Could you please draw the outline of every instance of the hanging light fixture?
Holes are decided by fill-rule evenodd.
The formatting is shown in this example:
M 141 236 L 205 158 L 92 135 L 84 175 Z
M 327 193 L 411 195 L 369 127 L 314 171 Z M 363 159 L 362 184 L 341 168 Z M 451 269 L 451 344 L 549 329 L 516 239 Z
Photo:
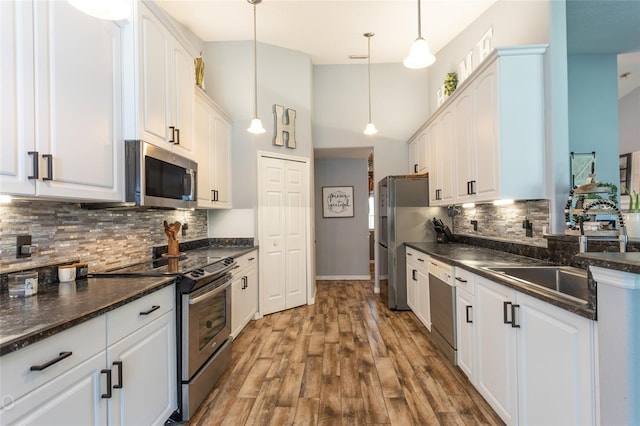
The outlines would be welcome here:
M 131 13 L 131 4 L 126 0 L 67 0 L 72 6 L 86 14 L 100 19 L 111 20 L 121 20 L 127 18 Z
M 370 49 L 370 43 L 371 39 L 374 35 L 374 33 L 370 32 L 363 35 L 367 38 L 368 49 L 367 53 L 368 69 L 368 122 L 364 131 L 364 135 L 372 135 L 377 133 L 377 129 L 371 120 L 371 89 L 370 66 L 370 56 L 371 58 Z
M 404 66 L 411 69 L 416 69 L 425 68 L 431 65 L 435 62 L 436 58 L 430 51 L 428 43 L 421 35 L 421 13 L 420 0 L 417 0 L 418 4 L 418 37 L 414 42 L 411 47 L 409 55 L 403 61 Z
M 260 0 L 246 0 L 253 5 L 253 21 L 254 39 L 253 37 L 254 45 L 254 116 L 247 131 L 254 134 L 260 134 L 266 131 L 263 126 L 260 119 L 258 118 L 257 83 L 257 47 L 256 24 L 256 5 L 262 2 Z

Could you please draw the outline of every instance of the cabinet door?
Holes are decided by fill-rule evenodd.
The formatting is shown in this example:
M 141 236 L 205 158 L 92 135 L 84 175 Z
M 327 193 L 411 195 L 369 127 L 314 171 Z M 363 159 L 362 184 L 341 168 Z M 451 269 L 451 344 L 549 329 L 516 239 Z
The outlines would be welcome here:
M 411 262 L 407 262 L 406 267 L 406 274 L 407 296 L 407 304 L 412 311 L 419 317 L 419 309 L 417 303 L 418 274 L 417 267 Z
M 104 366 L 105 359 L 104 350 L 79 365 L 62 374 L 53 380 L 41 386 L 10 404 L 0 409 L 0 424 L 5 425 L 20 425 L 24 424 L 50 426 L 58 425 L 62 426 L 73 425 L 83 426 L 107 424 L 107 400 L 100 396 L 107 393 L 105 376 L 100 373 Z
M 258 311 L 258 284 L 259 286 L 257 263 L 255 260 L 245 273 L 246 277 L 245 300 L 247 307 L 246 315 L 244 319 L 245 326 L 254 316 Z M 257 253 L 251 256 L 257 257 Z
M 166 313 L 154 321 L 107 348 L 108 368 L 112 369 L 113 385 L 113 396 L 109 404 L 109 416 L 111 425 L 162 425 L 177 407 L 176 396 L 177 389 L 176 352 L 174 310 Z M 121 361 L 121 365 L 113 364 Z
M 440 198 L 441 189 L 440 185 L 441 177 L 441 166 L 439 163 L 438 157 L 440 133 L 440 119 L 435 119 L 428 127 L 426 130 L 427 148 L 429 164 L 429 198 L 431 206 L 437 206 L 441 204 Z
M 0 192 L 5 193 L 23 195 L 35 195 L 35 181 L 27 178 L 34 173 L 31 157 L 27 152 L 35 150 L 33 87 L 33 38 L 32 3 L 25 1 L 1 1 L 0 6 L 0 74 L 0 152 Z
M 215 165 L 213 152 L 215 152 L 214 145 L 211 116 L 212 112 L 203 94 L 197 92 L 194 100 L 193 117 L 193 134 L 195 146 L 195 154 L 198 162 L 197 193 L 198 207 L 204 208 L 213 206 L 214 195 L 212 185 Z
M 594 372 L 593 322 L 577 315 L 521 293 L 517 293 L 517 323 L 521 326 L 518 330 L 518 374 L 519 420 L 520 424 L 537 425 L 551 424 L 578 425 L 595 425 Z
M 440 167 L 438 168 L 439 182 L 441 191 L 440 198 L 441 205 L 446 205 L 454 202 L 454 168 L 455 164 L 454 159 L 454 145 L 455 129 L 456 125 L 453 110 L 449 108 L 442 113 L 441 127 L 440 132 L 441 138 L 438 142 L 438 163 Z
M 177 129 L 173 147 L 174 152 L 186 157 L 193 158 L 194 150 L 192 126 L 195 79 L 194 64 L 193 58 L 189 54 L 176 40 L 172 40 L 171 56 L 172 70 L 172 116 L 171 125 Z
M 418 279 L 417 292 L 419 315 L 420 318 L 428 330 L 431 331 L 430 301 L 429 286 L 429 278 L 428 274 L 424 268 L 418 269 Z
M 230 153 L 231 137 L 230 123 L 217 113 L 213 116 L 213 128 L 215 141 L 214 148 L 215 148 L 212 160 L 212 164 L 214 164 L 214 182 L 212 188 L 216 191 L 215 196 L 215 206 L 221 208 L 231 208 L 231 157 Z
M 234 279 L 231 285 L 232 299 L 231 322 L 232 335 L 235 339 L 242 330 L 244 326 L 244 318 L 246 314 L 245 291 L 245 276 L 236 276 L 234 273 Z
M 418 172 L 422 174 L 429 172 L 428 153 L 428 146 L 427 133 L 425 129 L 418 137 L 417 140 L 417 144 Z
M 418 158 L 418 152 L 417 139 L 412 141 L 408 144 L 409 154 L 409 174 L 416 174 L 419 172 L 418 167 L 419 169 Z
M 477 182 L 477 190 L 478 198 L 485 200 L 497 197 L 499 193 L 500 163 L 498 124 L 498 105 L 496 79 L 497 65 L 495 63 L 482 73 L 474 85 L 474 132 L 476 140 Z
M 169 129 L 171 117 L 171 104 L 170 81 L 171 77 L 170 58 L 170 36 L 158 19 L 140 2 L 139 7 L 139 69 L 140 95 L 139 106 L 140 130 L 141 138 L 149 142 L 166 148 L 169 134 Z
M 475 176 L 475 159 L 476 153 L 472 130 L 473 122 L 473 108 L 471 95 L 468 88 L 455 102 L 451 107 L 454 108 L 456 125 L 454 130 L 455 134 L 454 142 L 455 144 L 455 163 L 456 167 L 455 180 L 455 192 L 456 202 L 462 203 L 473 200 L 474 188 L 477 184 Z
M 474 348 L 474 331 L 473 296 L 465 291 L 456 290 L 456 315 L 457 337 L 458 365 L 462 371 L 466 374 L 470 381 L 474 384 L 474 359 L 475 355 Z
M 504 286 L 492 282 L 477 276 L 474 295 L 475 299 L 474 311 L 476 346 L 476 356 L 475 387 L 507 425 L 517 424 L 516 339 L 516 329 L 506 322 L 511 320 L 510 308 L 514 298 L 514 291 Z

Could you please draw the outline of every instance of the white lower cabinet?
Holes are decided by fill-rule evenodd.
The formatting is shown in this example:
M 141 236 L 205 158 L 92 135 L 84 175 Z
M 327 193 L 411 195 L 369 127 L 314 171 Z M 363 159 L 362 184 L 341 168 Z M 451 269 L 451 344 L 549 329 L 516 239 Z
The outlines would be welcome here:
M 429 294 L 428 255 L 414 249 L 407 247 L 406 256 L 406 263 L 407 299 L 408 305 L 429 331 L 431 331 L 430 298 Z
M 174 286 L 169 286 L 117 309 L 15 352 L 0 357 L 1 394 L 0 425 L 131 425 L 162 425 L 177 407 L 177 391 L 175 349 L 175 303 Z M 122 327 L 122 320 L 128 321 L 128 326 Z
M 475 283 L 473 313 L 475 341 L 475 359 L 473 384 L 507 425 L 590 425 L 596 423 L 595 406 L 594 323 L 590 320 L 476 275 Z
M 255 315 L 258 311 L 258 278 L 257 249 L 236 259 L 239 265 L 238 269 L 233 271 L 232 294 L 232 310 L 231 321 L 232 331 L 231 335 L 236 338 L 244 328 Z

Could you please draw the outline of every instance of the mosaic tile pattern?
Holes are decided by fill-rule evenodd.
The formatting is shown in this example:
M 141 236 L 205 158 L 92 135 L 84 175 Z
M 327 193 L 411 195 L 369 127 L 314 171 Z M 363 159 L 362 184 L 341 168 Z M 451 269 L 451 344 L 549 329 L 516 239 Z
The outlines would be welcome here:
M 511 205 L 505 206 L 495 206 L 491 204 L 480 204 L 470 209 L 461 209 L 461 213 L 453 217 L 453 232 L 457 235 L 484 238 L 499 241 L 510 242 L 524 245 L 540 247 L 547 247 L 547 242 L 543 235 L 543 229 L 549 229 L 549 200 L 530 200 L 528 201 L 518 201 Z M 522 224 L 526 217 L 533 225 L 533 236 L 528 238 Z M 475 231 L 471 220 L 478 221 L 477 231 Z
M 153 246 L 166 245 L 167 241 L 162 221 L 188 223 L 188 229 L 185 236 L 178 237 L 180 242 L 208 238 L 207 210 L 184 211 L 170 210 L 137 212 L 133 211 L 90 210 L 80 208 L 78 204 L 37 201 L 24 201 L 0 206 L 0 273 L 4 273 L 79 260 L 89 263 L 89 272 L 99 272 L 151 259 Z M 39 246 L 37 253 L 30 258 L 16 259 L 16 236 L 32 234 L 32 244 Z

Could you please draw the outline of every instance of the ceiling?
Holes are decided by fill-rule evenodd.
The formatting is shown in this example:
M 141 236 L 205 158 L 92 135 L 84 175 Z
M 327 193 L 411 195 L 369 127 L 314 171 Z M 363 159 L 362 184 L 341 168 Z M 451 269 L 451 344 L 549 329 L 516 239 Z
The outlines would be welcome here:
M 349 54 L 362 55 L 366 58 L 367 42 L 363 34 L 374 31 L 375 35 L 371 40 L 371 63 L 400 63 L 408 53 L 411 43 L 417 38 L 418 30 L 417 0 L 263 0 L 257 7 L 257 41 L 307 53 L 314 64 L 343 64 L 354 63 Z M 249 40 L 253 38 L 253 23 L 252 6 L 245 0 L 157 0 L 158 4 L 171 15 L 205 42 L 216 41 Z M 421 0 L 422 35 L 429 42 L 432 52 L 436 53 L 493 4 L 497 0 Z

